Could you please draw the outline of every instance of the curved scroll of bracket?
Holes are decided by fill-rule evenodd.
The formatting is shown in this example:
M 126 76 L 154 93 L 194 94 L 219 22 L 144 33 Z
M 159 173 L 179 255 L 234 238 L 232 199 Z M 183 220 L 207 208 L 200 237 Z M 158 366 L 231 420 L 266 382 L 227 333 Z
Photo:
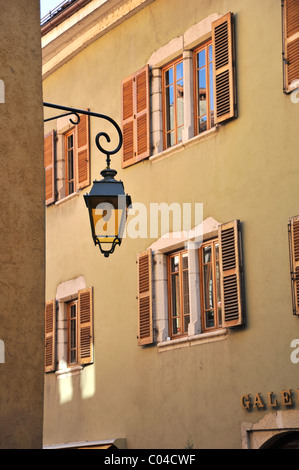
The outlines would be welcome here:
M 67 111 L 67 113 L 61 114 L 57 116 L 45 119 L 44 122 L 56 119 L 63 116 L 71 115 L 75 115 L 77 119 L 76 122 L 70 118 L 71 124 L 77 125 L 80 121 L 80 114 L 82 114 L 99 118 L 104 119 L 111 123 L 117 131 L 119 138 L 119 142 L 116 148 L 112 150 L 106 150 L 100 143 L 100 138 L 104 137 L 109 144 L 111 140 L 109 136 L 106 132 L 100 132 L 96 135 L 95 142 L 97 147 L 100 151 L 106 155 L 107 159 L 107 165 L 109 168 L 110 162 L 110 155 L 114 155 L 116 153 L 122 148 L 123 138 L 121 130 L 117 123 L 110 117 L 106 115 L 92 112 L 75 108 L 68 107 L 45 102 L 42 104 L 46 107 Z

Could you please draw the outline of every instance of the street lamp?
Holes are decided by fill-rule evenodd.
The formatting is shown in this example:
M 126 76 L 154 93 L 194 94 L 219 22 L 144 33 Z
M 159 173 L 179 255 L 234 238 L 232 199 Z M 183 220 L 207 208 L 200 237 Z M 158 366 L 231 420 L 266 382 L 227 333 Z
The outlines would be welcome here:
M 116 170 L 110 169 L 109 160 L 107 157 L 107 168 L 101 171 L 103 179 L 94 181 L 92 188 L 89 194 L 84 195 L 85 202 L 88 209 L 90 221 L 92 236 L 95 245 L 99 245 L 100 251 L 107 257 L 114 252 L 116 245 L 120 245 L 122 240 L 124 230 L 126 223 L 127 211 L 131 203 L 131 197 L 125 194 L 124 187 L 122 181 L 115 180 Z
M 108 116 L 84 110 L 57 105 L 49 103 L 44 103 L 44 106 L 62 110 L 66 112 L 62 115 L 49 118 L 44 120 L 45 122 L 62 116 L 75 115 L 77 120 L 75 121 L 70 118 L 70 120 L 75 126 L 80 122 L 80 114 L 92 116 L 108 120 L 114 126 L 118 133 L 119 138 L 119 142 L 117 146 L 114 150 L 107 150 L 103 148 L 100 142 L 100 138 L 103 137 L 110 143 L 110 138 L 107 133 L 103 132 L 98 133 L 95 139 L 98 150 L 106 155 L 106 159 L 107 167 L 100 172 L 104 179 L 94 181 L 90 193 L 84 195 L 85 202 L 88 209 L 92 235 L 94 243 L 99 246 L 101 252 L 107 257 L 114 252 L 116 246 L 121 244 L 126 223 L 127 213 L 128 209 L 131 204 L 131 197 L 125 193 L 122 181 L 115 180 L 116 170 L 110 169 L 110 156 L 118 152 L 122 145 L 123 139 L 121 130 L 115 121 Z

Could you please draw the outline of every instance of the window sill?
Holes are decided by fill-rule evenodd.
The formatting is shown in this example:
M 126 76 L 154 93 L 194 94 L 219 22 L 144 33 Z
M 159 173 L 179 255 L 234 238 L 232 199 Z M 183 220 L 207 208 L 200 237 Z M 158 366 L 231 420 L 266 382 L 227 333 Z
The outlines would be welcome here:
M 216 330 L 212 332 L 204 333 L 192 336 L 188 336 L 172 340 L 164 341 L 157 344 L 158 350 L 160 352 L 162 352 L 177 349 L 184 347 L 193 346 L 206 343 L 222 340 L 226 338 L 228 334 L 226 329 L 219 329 L 221 330 Z
M 216 126 L 181 143 L 173 146 L 155 155 L 152 155 L 149 159 L 152 163 L 156 163 L 156 162 L 161 160 L 171 154 L 171 155 L 179 152 L 193 145 L 198 143 L 217 134 L 219 127 L 217 124 Z
M 80 193 L 79 194 L 79 190 L 75 192 L 55 202 L 55 204 L 56 206 L 61 205 L 75 198 L 76 197 L 78 197 Z
M 81 365 L 74 365 L 76 366 L 69 367 L 62 369 L 57 370 L 54 374 L 58 377 L 56 378 L 68 377 L 81 374 L 80 373 L 83 368 Z

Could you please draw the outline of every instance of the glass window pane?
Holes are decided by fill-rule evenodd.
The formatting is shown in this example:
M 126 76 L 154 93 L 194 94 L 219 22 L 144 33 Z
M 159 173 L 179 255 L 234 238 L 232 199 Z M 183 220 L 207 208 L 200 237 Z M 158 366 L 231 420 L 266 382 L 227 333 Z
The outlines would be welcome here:
M 209 78 L 210 94 L 209 98 L 210 102 L 210 109 L 213 110 L 214 108 L 214 100 L 213 95 L 214 97 L 213 84 L 213 73 L 212 64 L 210 64 L 209 69 Z
M 175 317 L 179 315 L 180 309 L 180 298 L 179 279 L 179 275 L 177 274 L 173 275 L 172 276 L 172 316 Z
M 212 54 L 212 45 L 209 45 L 208 49 L 209 59 L 208 58 L 209 62 L 212 62 L 213 59 Z
M 172 334 L 175 335 L 180 333 L 180 320 L 179 318 L 175 318 L 174 320 L 173 318 L 172 325 Z
M 190 322 L 190 316 L 188 315 L 187 314 L 184 318 L 184 333 L 188 333 L 188 326 Z
M 189 314 L 189 286 L 188 271 L 186 270 L 185 272 L 184 270 L 182 274 L 183 278 L 182 282 L 183 284 L 183 313 L 184 315 Z
M 179 257 L 178 255 L 171 257 L 171 272 L 177 272 L 179 269 Z
M 211 310 L 207 312 L 206 311 L 205 320 L 206 324 L 206 328 L 210 328 L 215 326 L 214 316 L 214 312 L 215 311 Z
M 171 68 L 165 72 L 165 84 L 168 85 L 172 84 L 173 82 L 173 68 Z
M 182 269 L 188 269 L 188 253 L 183 253 L 182 256 Z
M 206 98 L 206 68 L 204 67 L 205 68 L 201 68 L 198 72 L 198 80 L 200 93 L 204 93 L 204 97 Z
M 204 266 L 204 289 L 205 305 L 205 309 L 210 309 L 214 307 L 213 296 L 213 289 L 212 268 L 212 264 L 209 264 Z
M 179 81 L 177 85 L 177 125 L 178 127 L 184 124 L 184 96 L 183 81 Z
M 212 262 L 211 261 L 211 246 L 206 246 L 208 247 L 204 247 L 203 252 L 204 250 L 204 257 L 203 255 L 204 263 Z
M 174 91 L 173 86 L 171 86 L 166 89 L 166 119 L 167 131 L 170 130 L 174 129 Z
M 203 131 L 207 130 L 207 116 L 202 116 L 199 121 L 199 132 L 205 132 Z
M 198 52 L 197 57 L 197 68 L 199 68 L 205 66 L 205 50 L 201 50 L 203 51 Z
M 181 80 L 179 79 L 183 78 L 183 62 L 180 62 L 180 63 L 176 65 L 176 80 Z
M 179 127 L 177 132 L 177 136 L 179 137 L 177 137 L 178 143 L 182 141 L 182 139 L 183 127 Z
M 175 138 L 174 131 L 173 131 L 167 134 L 167 147 L 170 147 L 174 145 L 175 143 Z

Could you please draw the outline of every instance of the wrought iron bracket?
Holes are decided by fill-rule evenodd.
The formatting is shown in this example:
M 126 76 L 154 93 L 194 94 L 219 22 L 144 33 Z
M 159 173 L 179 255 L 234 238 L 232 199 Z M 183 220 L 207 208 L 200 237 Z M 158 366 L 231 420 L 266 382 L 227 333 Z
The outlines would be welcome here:
M 110 169 L 110 156 L 116 154 L 120 150 L 122 146 L 123 140 L 122 132 L 118 124 L 110 117 L 106 115 L 93 112 L 76 108 L 68 107 L 60 105 L 44 102 L 43 105 L 44 107 L 53 108 L 59 110 L 64 111 L 64 113 L 48 118 L 44 119 L 44 123 L 62 117 L 71 115 L 76 117 L 76 121 L 70 118 L 70 122 L 74 125 L 78 125 L 80 121 L 80 115 L 86 115 L 98 118 L 103 119 L 111 123 L 117 131 L 119 140 L 116 149 L 108 150 L 103 147 L 100 142 L 101 137 L 104 137 L 109 144 L 111 141 L 110 136 L 105 132 L 100 132 L 96 135 L 95 140 L 96 145 L 99 151 L 106 155 L 107 169 Z

